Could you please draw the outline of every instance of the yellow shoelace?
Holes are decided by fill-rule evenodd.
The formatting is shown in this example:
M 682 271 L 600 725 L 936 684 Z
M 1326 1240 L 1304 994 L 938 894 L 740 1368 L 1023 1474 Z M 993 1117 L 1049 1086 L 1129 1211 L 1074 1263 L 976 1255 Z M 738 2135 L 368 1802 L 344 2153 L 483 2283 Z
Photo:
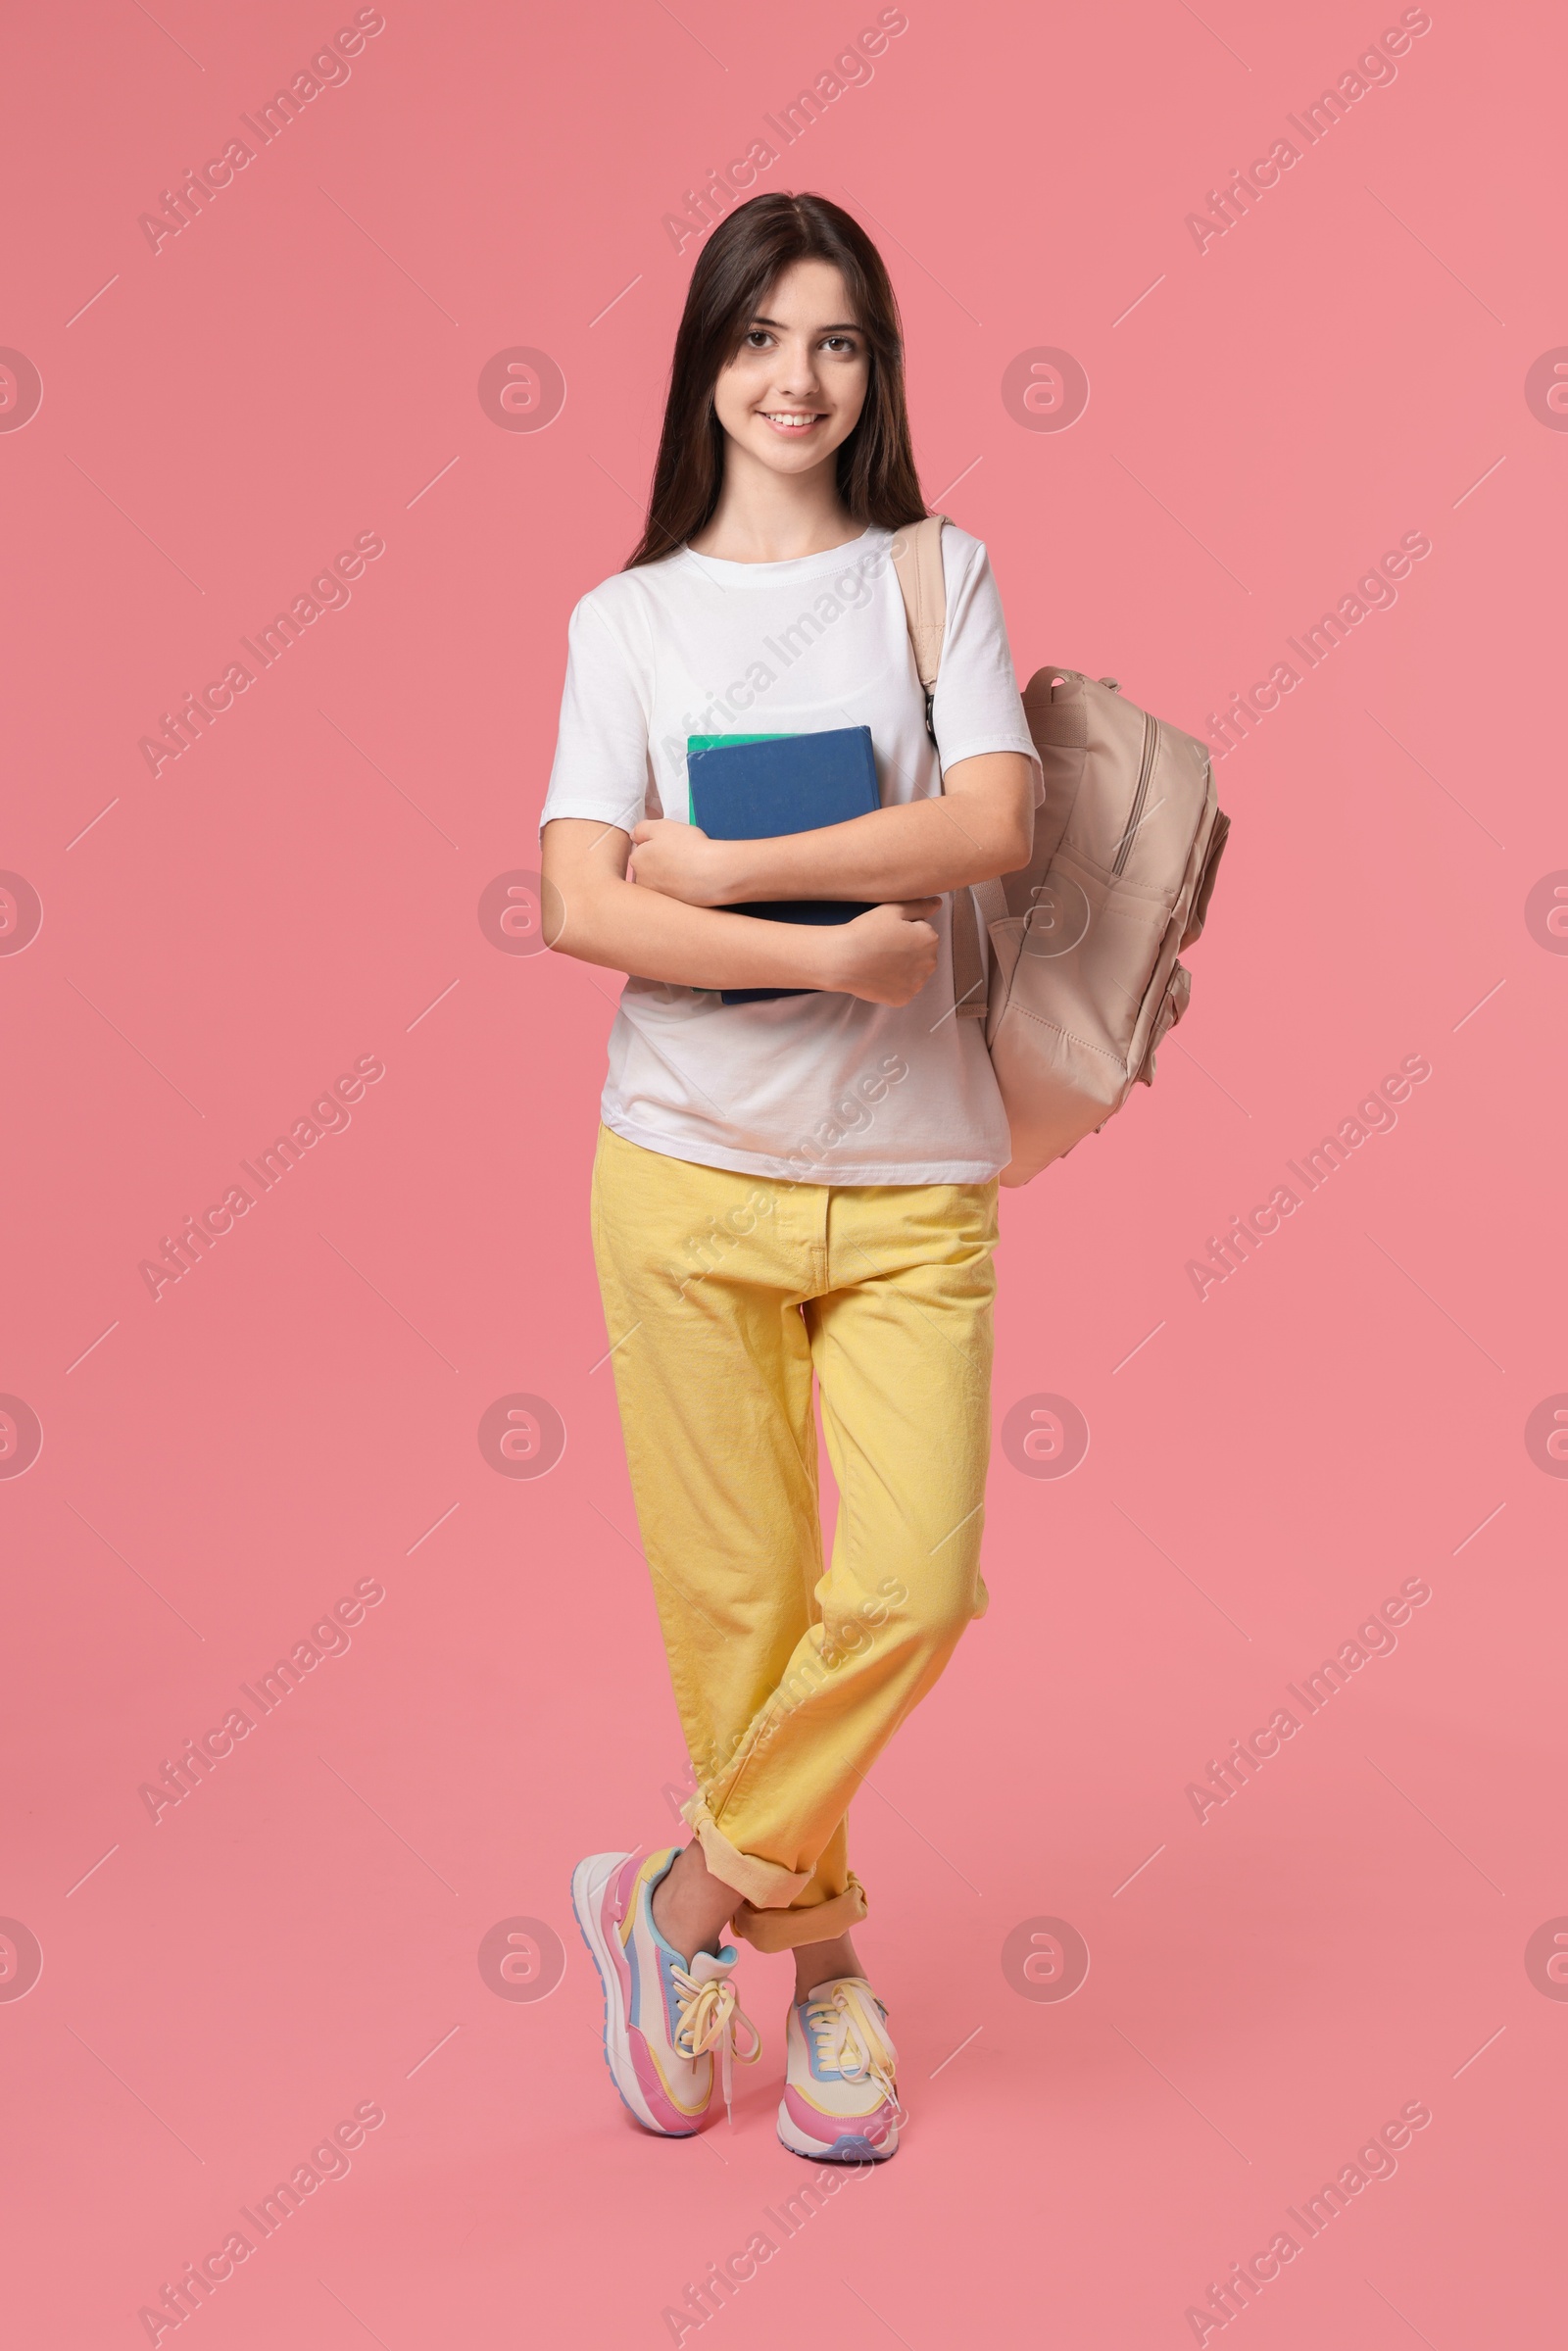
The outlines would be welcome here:
M 861 1988 L 850 1981 L 838 1981 L 827 1998 L 808 2004 L 808 2021 L 815 2036 L 818 2063 L 824 2071 L 835 2069 L 844 2081 L 870 2081 L 902 2115 L 896 2086 L 896 2054 L 884 2029 L 881 2012 Z
M 734 1984 L 728 1978 L 698 1983 L 678 1965 L 669 1971 L 677 1992 L 677 2022 L 673 2044 L 679 2054 L 693 2061 L 718 2044 L 726 2115 L 732 2119 L 731 2079 L 733 2059 L 749 2064 L 757 2062 L 762 2046 L 759 2031 L 739 2005 Z M 737 2034 L 749 2035 L 750 2047 L 737 2047 Z

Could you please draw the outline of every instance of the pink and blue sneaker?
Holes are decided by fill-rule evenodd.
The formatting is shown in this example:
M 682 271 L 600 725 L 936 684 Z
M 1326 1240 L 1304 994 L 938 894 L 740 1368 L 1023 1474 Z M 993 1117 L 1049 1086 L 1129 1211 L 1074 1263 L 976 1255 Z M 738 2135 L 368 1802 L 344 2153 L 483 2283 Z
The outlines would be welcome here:
M 738 2005 L 731 1976 L 738 1954 L 730 1945 L 715 1955 L 700 1951 L 689 1964 L 660 1934 L 653 1920 L 651 1896 L 681 1849 L 673 1846 L 648 1855 L 610 1853 L 589 1856 L 573 1871 L 573 1911 L 598 1971 L 605 1996 L 605 2056 L 621 2100 L 644 2129 L 661 2135 L 683 2136 L 696 2133 L 710 2106 L 713 2085 L 713 2050 L 718 2050 L 725 2106 L 729 2110 L 732 2057 L 751 2064 L 760 2055 L 760 2037 Z
M 900 2125 L 906 2119 L 897 2095 L 897 2055 L 886 2030 L 887 2013 L 864 1978 L 849 1977 L 825 1981 L 791 2008 L 788 2021 L 786 2091 L 778 2113 L 778 2135 L 787 2149 L 816 2161 L 858 2163 L 887 2161 L 897 2150 Z

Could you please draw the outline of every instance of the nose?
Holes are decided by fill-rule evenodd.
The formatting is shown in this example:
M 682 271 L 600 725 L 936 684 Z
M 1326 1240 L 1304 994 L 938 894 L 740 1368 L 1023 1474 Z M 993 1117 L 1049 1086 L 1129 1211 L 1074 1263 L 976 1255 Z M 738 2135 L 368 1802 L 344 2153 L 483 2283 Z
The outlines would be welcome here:
M 777 376 L 779 393 L 806 399 L 813 396 L 819 388 L 812 346 L 805 339 L 788 343 L 781 349 Z

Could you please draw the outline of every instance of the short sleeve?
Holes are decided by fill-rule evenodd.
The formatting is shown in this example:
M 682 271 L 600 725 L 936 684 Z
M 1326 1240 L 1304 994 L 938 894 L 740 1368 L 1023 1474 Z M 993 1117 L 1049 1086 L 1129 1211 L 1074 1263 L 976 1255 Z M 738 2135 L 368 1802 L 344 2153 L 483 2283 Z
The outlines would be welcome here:
M 1028 728 L 1015 676 L 1001 600 L 984 545 L 950 526 L 942 532 L 947 608 L 946 630 L 933 707 L 933 722 L 944 771 L 966 759 L 996 752 L 1016 752 L 1028 759 L 1036 769 L 1035 806 L 1044 802 L 1044 775 Z
M 591 598 L 585 598 L 574 608 L 568 627 L 568 653 L 556 752 L 540 826 L 556 818 L 584 818 L 613 825 L 630 833 L 646 814 L 650 774 L 647 710 L 635 663 L 617 629 L 597 610 Z

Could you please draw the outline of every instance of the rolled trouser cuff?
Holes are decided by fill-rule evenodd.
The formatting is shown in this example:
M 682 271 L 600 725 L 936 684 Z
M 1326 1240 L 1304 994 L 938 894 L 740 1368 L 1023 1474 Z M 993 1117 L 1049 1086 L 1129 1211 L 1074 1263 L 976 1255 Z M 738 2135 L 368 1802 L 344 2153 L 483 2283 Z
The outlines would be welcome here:
M 744 1902 L 731 1919 L 732 1932 L 762 1951 L 775 1952 L 843 1936 L 865 1918 L 868 1907 L 862 1886 L 852 1874 L 847 1888 L 827 1900 L 805 1907 L 758 1909 Z
M 779 1865 L 740 1851 L 720 1831 L 701 1793 L 689 1798 L 681 1809 L 699 1840 L 710 1874 L 736 1889 L 748 1906 L 763 1912 L 788 1907 L 810 1883 L 812 1872 L 791 1873 Z

